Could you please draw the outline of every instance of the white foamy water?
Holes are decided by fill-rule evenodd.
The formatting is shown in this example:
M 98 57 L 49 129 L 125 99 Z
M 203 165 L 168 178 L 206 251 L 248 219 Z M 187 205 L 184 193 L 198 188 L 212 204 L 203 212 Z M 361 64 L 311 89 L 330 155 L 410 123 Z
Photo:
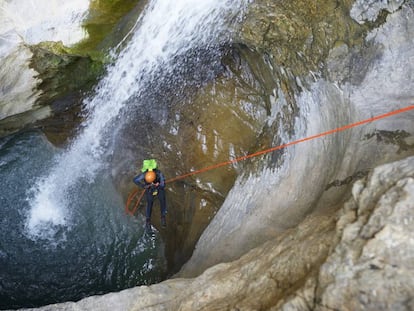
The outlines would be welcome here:
M 50 173 L 38 181 L 32 190 L 35 194 L 26 226 L 30 234 L 36 237 L 43 234 L 39 228 L 63 224 L 68 225 L 71 199 L 76 192 L 76 185 L 81 180 L 93 181 L 97 173 L 104 164 L 104 155 L 110 152 L 107 146 L 111 132 L 109 128 L 118 121 L 117 117 L 132 96 L 139 97 L 145 84 L 152 83 L 156 86 L 157 81 L 153 81 L 155 72 L 161 68 L 164 72 L 172 69 L 175 65 L 172 61 L 174 56 L 198 47 L 206 47 L 226 38 L 228 26 L 226 23 L 240 13 L 245 1 L 201 0 L 154 0 L 149 3 L 145 11 L 138 22 L 130 41 L 126 47 L 120 54 L 115 64 L 109 69 L 107 74 L 99 84 L 95 96 L 86 102 L 89 117 L 86 121 L 82 132 L 68 149 L 55 160 L 57 164 L 52 167 Z M 38 213 L 47 211 L 46 216 L 38 217 Z
M 52 202 L 56 202 L 60 200 L 59 197 L 56 198 L 50 195 L 52 194 L 45 192 L 43 192 L 38 194 L 34 201 L 32 203 L 33 208 L 30 211 L 28 219 L 26 226 L 27 232 L 30 237 L 40 237 L 49 241 L 55 244 L 54 237 L 58 229 L 57 226 L 65 225 L 66 221 L 65 213 L 60 209 L 55 208 Z

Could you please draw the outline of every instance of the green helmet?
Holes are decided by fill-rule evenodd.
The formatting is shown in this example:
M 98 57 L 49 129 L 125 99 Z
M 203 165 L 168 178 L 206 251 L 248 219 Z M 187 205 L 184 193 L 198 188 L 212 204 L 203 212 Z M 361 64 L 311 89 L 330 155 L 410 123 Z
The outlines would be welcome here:
M 157 168 L 157 163 L 155 159 L 146 159 L 148 160 L 144 160 L 143 163 L 141 170 L 143 172 L 147 171 L 148 170 L 153 170 Z

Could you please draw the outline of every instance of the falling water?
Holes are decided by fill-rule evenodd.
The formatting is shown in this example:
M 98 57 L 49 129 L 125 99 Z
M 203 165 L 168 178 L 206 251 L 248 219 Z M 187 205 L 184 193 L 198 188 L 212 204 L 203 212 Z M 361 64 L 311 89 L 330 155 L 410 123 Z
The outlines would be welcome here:
M 114 63 L 107 68 L 107 74 L 96 87 L 94 94 L 84 102 L 85 120 L 72 142 L 62 150 L 53 147 L 38 133 L 25 133 L 0 140 L 0 179 L 8 181 L 2 185 L 0 197 L 0 222 L 1 226 L 0 263 L 0 307 L 13 308 L 24 306 L 34 306 L 66 300 L 76 300 L 86 296 L 119 290 L 137 285 L 158 282 L 165 277 L 165 264 L 163 244 L 158 235 L 150 237 L 143 234 L 143 219 L 128 217 L 123 211 L 123 203 L 110 178 L 109 169 L 113 142 L 117 140 L 117 130 L 133 111 L 138 111 L 142 103 L 142 95 L 162 83 L 174 82 L 177 72 L 188 72 L 177 59 L 198 49 L 213 54 L 217 47 L 229 41 L 231 36 L 231 23 L 236 21 L 244 6 L 244 0 L 235 1 L 209 0 L 202 1 L 188 0 L 152 0 L 148 5 L 130 33 L 112 53 Z M 170 77 L 163 81 L 159 76 Z
M 242 1 L 232 1 L 212 0 L 195 3 L 191 0 L 169 1 L 159 0 L 150 2 L 144 13 L 137 22 L 136 27 L 128 45 L 120 53 L 114 65 L 109 68 L 107 76 L 100 82 L 96 90 L 96 95 L 86 102 L 88 117 L 80 134 L 67 149 L 55 159 L 53 167 L 47 175 L 39 179 L 30 191 L 31 208 L 26 225 L 27 232 L 35 237 L 56 233 L 49 228 L 62 225 L 70 226 L 71 213 L 70 204 L 78 184 L 82 179 L 92 183 L 97 173 L 105 166 L 105 155 L 110 153 L 109 143 L 114 126 L 118 123 L 120 114 L 126 107 L 132 97 L 138 98 L 148 85 L 157 84 L 154 80 L 161 67 L 164 72 L 172 72 L 176 65 L 173 61 L 175 56 L 184 54 L 192 49 L 215 45 L 219 41 L 228 40 L 227 23 L 240 13 Z M 49 229 L 45 231 L 46 225 Z

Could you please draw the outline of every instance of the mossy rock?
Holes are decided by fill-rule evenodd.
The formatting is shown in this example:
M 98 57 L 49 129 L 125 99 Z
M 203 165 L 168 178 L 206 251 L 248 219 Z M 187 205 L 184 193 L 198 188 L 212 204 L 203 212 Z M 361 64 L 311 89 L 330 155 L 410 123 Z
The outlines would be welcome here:
M 50 104 L 50 102 L 58 97 L 66 96 L 69 93 L 87 89 L 96 82 L 98 78 L 104 73 L 104 56 L 92 58 L 90 55 L 71 55 L 69 50 L 63 46 L 62 42 L 45 42 L 31 47 L 30 48 L 33 54 L 31 62 L 31 67 L 38 73 L 38 77 L 41 81 L 38 87 L 42 90 L 43 94 L 38 101 L 40 105 Z

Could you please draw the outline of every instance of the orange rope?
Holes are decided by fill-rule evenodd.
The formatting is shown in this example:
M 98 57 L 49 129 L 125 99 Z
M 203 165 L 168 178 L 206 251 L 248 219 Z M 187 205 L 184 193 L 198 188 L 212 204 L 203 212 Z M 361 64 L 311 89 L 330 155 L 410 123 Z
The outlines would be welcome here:
M 135 197 L 138 192 L 138 189 L 135 190 L 129 194 L 126 204 L 125 208 L 125 212 L 128 214 L 133 215 L 133 213 L 129 210 L 129 206 L 132 201 Z
M 127 202 L 125 208 L 126 213 L 131 215 L 132 216 L 134 215 L 145 193 L 146 189 L 144 189 L 141 193 L 141 194 L 137 200 L 132 210 L 132 212 L 129 208 L 129 206 L 132 201 L 136 196 L 138 192 L 138 189 L 135 189 L 128 197 Z
M 286 148 L 293 145 L 312 140 L 339 132 L 343 131 L 375 121 L 406 112 L 414 109 L 414 105 L 412 105 L 383 114 L 366 119 L 355 123 L 350 124 L 340 127 L 324 132 L 315 135 L 300 139 L 281 145 L 270 148 L 254 153 L 243 156 L 227 161 L 219 163 L 175 177 L 170 179 L 165 182 L 169 183 L 186 178 L 190 176 L 198 174 L 215 169 L 249 159 L 255 157 Z M 126 207 L 126 211 L 131 214 L 128 207 L 131 202 L 136 195 L 138 191 L 134 191 L 136 192 L 131 194 L 128 198 Z M 132 216 L 135 212 L 137 207 L 143 196 L 143 193 L 133 209 Z

